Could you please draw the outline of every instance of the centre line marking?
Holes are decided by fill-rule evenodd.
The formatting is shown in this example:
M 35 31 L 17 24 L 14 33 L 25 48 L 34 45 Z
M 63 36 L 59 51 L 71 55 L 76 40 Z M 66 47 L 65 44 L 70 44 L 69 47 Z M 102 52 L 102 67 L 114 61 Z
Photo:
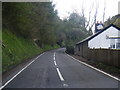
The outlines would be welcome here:
M 55 51 L 54 53 L 54 58 L 53 58 L 55 62 Z
M 64 79 L 61 73 L 60 72 L 59 68 L 56 68 L 60 79 L 62 81 L 64 81 Z
M 55 56 L 53 59 L 55 60 Z
M 56 61 L 55 60 L 54 63 L 56 67 L 57 65 Z
M 55 56 L 55 51 L 54 53 L 54 58 Z

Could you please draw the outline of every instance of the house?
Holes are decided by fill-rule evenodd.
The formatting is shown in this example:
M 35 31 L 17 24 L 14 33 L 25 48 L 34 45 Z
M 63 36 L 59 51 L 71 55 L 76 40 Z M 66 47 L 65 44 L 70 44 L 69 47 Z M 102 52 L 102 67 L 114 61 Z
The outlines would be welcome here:
M 92 48 L 90 49 L 94 48 L 98 49 L 99 48 L 110 49 L 108 48 L 116 49 L 120 49 L 120 28 L 119 28 L 116 26 L 112 24 L 107 27 L 103 29 L 91 36 L 85 39 L 84 40 L 77 43 L 76 44 L 76 45 L 81 44 L 85 42 L 87 42 L 89 48 Z
M 116 27 L 116 26 L 112 24 L 110 25 L 97 33 L 91 37 L 91 38 L 88 42 L 88 47 L 91 48 L 103 48 L 108 49 L 109 48 L 116 49 L 120 49 L 120 28 Z
M 112 24 L 107 27 L 97 32 L 93 35 L 81 41 L 76 43 L 75 48 L 75 54 L 80 56 L 89 60 L 95 60 L 107 63 L 107 64 L 116 65 L 114 66 L 120 66 L 120 65 L 118 65 L 118 60 L 120 57 L 119 53 L 120 55 L 120 28 L 119 28 L 116 26 Z

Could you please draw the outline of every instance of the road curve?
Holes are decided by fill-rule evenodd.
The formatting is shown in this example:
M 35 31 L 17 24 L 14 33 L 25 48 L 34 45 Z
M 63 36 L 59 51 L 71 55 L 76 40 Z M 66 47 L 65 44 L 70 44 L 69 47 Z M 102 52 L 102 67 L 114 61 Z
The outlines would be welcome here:
M 12 79 L 5 84 L 4 83 L 3 88 L 118 88 L 118 81 L 93 69 L 86 66 L 70 57 L 64 52 L 65 50 L 66 49 L 62 48 L 60 49 L 59 49 L 48 51 L 38 57 L 23 70 Z

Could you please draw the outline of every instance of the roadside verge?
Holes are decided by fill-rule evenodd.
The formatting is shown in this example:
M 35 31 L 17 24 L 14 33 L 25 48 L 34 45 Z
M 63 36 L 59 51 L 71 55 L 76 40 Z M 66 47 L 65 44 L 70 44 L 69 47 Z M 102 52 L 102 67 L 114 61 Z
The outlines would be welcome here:
M 108 73 L 104 71 L 99 69 L 99 68 L 94 67 L 94 66 L 80 60 L 77 59 L 79 58 L 73 57 L 73 54 L 72 56 L 66 53 L 68 56 L 74 60 L 75 60 L 86 66 L 95 70 L 108 76 L 118 81 L 120 81 L 120 79 L 119 78 Z

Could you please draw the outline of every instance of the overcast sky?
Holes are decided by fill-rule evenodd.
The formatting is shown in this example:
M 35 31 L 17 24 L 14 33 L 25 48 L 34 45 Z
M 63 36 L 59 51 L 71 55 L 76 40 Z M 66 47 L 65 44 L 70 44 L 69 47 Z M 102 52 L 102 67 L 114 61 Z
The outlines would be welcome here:
M 99 6 L 98 10 L 98 14 L 97 21 L 102 21 L 103 11 L 104 6 L 106 6 L 106 14 L 105 16 L 107 16 L 104 18 L 108 19 L 108 18 L 113 16 L 117 14 L 118 14 L 118 3 L 120 0 L 52 0 L 54 4 L 56 4 L 55 10 L 56 8 L 58 11 L 58 16 L 59 14 L 60 18 L 64 18 L 69 16 L 69 13 L 73 12 L 75 9 L 78 13 L 82 13 L 81 12 L 82 5 L 85 9 L 85 16 L 88 17 L 89 13 L 88 15 L 90 8 L 91 10 L 92 5 L 93 6 L 95 10 L 96 5 Z M 92 13 L 94 14 L 94 9 Z M 93 4 L 94 1 L 94 6 Z

